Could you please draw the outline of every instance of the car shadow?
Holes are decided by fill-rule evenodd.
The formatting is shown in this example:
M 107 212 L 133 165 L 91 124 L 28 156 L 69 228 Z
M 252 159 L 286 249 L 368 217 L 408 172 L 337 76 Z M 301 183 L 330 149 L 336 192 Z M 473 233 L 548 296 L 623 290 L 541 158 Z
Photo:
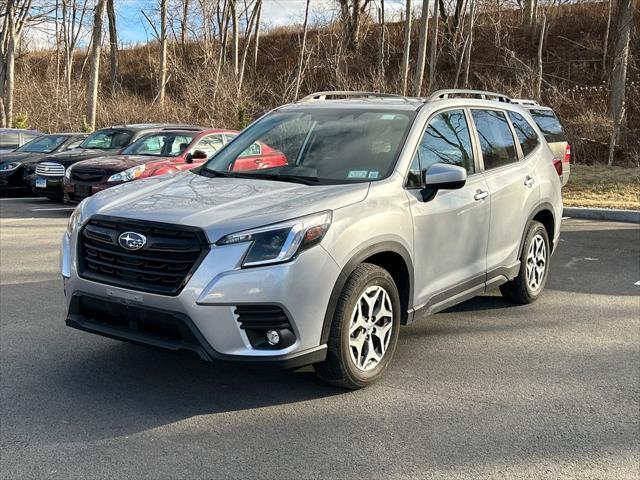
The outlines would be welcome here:
M 279 371 L 231 365 L 220 362 L 205 362 L 194 356 L 149 348 L 106 340 L 99 340 L 105 343 L 85 350 L 62 368 L 57 368 L 38 378 L 37 389 L 42 392 L 57 392 L 53 395 L 31 397 L 31 421 L 38 425 L 51 425 L 47 429 L 50 435 L 60 435 L 59 441 L 71 441 L 78 436 L 95 440 L 137 433 L 201 415 L 207 415 L 307 401 L 347 393 L 344 389 L 335 388 L 321 382 L 310 368 L 293 371 Z

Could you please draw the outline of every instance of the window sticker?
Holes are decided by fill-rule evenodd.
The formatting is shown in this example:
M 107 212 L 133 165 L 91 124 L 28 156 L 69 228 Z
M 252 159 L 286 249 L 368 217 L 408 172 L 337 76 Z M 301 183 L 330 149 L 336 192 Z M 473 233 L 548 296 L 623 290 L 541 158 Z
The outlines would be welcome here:
M 368 175 L 368 178 L 371 179 L 377 179 L 379 176 L 379 172 L 377 171 L 370 171 Z
M 367 178 L 368 171 L 364 170 L 350 170 L 348 174 L 348 178 L 357 179 L 363 179 Z

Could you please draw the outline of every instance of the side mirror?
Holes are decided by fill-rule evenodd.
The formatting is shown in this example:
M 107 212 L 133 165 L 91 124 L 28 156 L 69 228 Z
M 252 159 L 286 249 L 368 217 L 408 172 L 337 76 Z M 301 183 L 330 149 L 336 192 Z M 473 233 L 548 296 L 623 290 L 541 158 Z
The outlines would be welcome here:
M 192 160 L 197 159 L 206 159 L 209 157 L 208 156 L 205 151 L 200 150 L 196 150 L 191 153 L 190 157 Z
M 467 174 L 465 169 L 459 166 L 441 163 L 432 164 L 428 169 L 422 171 L 422 183 L 424 187 L 422 191 L 422 195 L 425 202 L 433 199 L 438 190 L 453 190 L 462 188 L 466 184 Z

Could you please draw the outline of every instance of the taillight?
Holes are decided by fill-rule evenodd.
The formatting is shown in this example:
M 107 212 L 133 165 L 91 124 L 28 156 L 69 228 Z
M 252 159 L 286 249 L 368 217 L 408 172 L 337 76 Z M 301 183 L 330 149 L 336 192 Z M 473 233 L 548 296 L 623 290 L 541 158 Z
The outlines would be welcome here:
M 571 148 L 569 144 L 568 143 L 565 149 L 565 152 L 563 160 L 564 163 L 570 163 L 571 155 Z
M 562 176 L 563 174 L 563 160 L 562 160 L 555 158 L 553 160 L 553 164 L 558 176 Z M 566 159 L 566 154 L 565 157 Z

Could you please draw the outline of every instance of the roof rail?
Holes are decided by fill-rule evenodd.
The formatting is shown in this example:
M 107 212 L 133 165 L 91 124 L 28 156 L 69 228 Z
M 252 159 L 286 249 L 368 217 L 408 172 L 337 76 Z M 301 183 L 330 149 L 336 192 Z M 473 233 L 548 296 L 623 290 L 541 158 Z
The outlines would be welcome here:
M 325 100 L 329 97 L 363 98 L 397 99 L 409 102 L 408 98 L 401 95 L 377 92 L 357 91 L 319 91 L 306 96 L 296 102 L 296 103 L 300 103 L 319 100 Z
M 494 99 L 500 102 L 511 103 L 511 99 L 505 95 L 500 93 L 479 90 L 457 89 L 447 89 L 443 90 L 439 90 L 435 92 L 428 97 L 427 101 L 433 101 L 442 99 L 446 99 L 454 97 L 468 98 L 470 96 L 474 96 L 484 100 L 490 99 Z
M 527 106 L 540 106 L 540 105 L 537 101 L 529 99 L 511 99 L 511 103 Z

